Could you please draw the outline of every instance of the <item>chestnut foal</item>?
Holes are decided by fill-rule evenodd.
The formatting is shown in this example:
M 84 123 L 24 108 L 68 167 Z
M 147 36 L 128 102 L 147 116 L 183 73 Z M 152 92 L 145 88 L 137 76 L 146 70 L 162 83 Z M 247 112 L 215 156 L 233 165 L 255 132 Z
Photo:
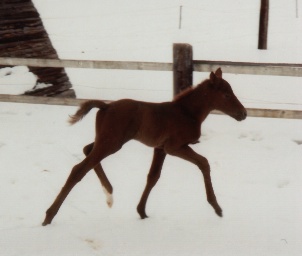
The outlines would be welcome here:
M 222 210 L 217 202 L 212 185 L 209 164 L 206 158 L 196 153 L 189 145 L 196 143 L 201 135 L 200 126 L 211 111 L 215 109 L 221 111 L 239 121 L 244 120 L 248 113 L 234 94 L 229 83 L 222 78 L 222 72 L 219 67 L 215 73 L 211 72 L 210 77 L 194 88 L 187 89 L 176 97 L 172 102 L 156 103 L 151 103 L 125 99 L 119 100 L 109 104 L 96 100 L 91 100 L 82 104 L 74 116 L 70 117 L 70 123 L 74 124 L 80 120 L 93 108 L 99 108 L 96 117 L 96 135 L 94 143 L 88 145 L 83 149 L 86 157 L 82 162 L 74 166 L 64 186 L 53 203 L 47 211 L 43 226 L 50 224 L 67 196 L 72 189 L 93 167 L 107 195 L 107 204 L 111 207 L 113 202 L 112 197 L 113 188 L 108 180 L 100 163 L 103 159 L 116 152 L 127 142 L 132 139 L 138 140 L 146 145 L 154 148 L 153 161 L 148 176 L 146 186 L 137 208 L 138 213 L 142 219 L 147 217 L 145 210 L 147 200 L 150 192 L 160 177 L 162 167 L 167 154 L 179 157 L 198 166 L 203 174 L 208 202 L 214 209 L 217 215 L 222 217 Z

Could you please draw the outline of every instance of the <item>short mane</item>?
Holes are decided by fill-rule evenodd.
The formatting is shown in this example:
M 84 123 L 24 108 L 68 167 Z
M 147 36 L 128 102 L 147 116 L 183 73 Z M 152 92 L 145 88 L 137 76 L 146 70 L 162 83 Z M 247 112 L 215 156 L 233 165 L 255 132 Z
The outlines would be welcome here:
M 178 101 L 180 99 L 185 97 L 189 95 L 194 92 L 195 87 L 190 87 L 186 88 L 186 89 L 182 91 L 174 97 L 173 101 Z
M 193 87 L 194 86 L 189 87 L 182 91 L 174 97 L 173 102 L 174 100 L 174 102 L 179 100 L 185 97 L 190 95 L 198 88 L 205 84 L 208 80 L 205 80 L 199 84 L 198 85 Z

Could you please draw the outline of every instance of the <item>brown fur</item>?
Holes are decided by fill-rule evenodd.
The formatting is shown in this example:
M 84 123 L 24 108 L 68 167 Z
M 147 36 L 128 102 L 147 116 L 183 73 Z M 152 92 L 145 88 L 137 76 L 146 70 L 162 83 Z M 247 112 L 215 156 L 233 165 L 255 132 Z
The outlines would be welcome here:
M 89 170 L 94 169 L 103 186 L 110 195 L 113 189 L 100 163 L 103 159 L 119 150 L 127 141 L 134 139 L 154 148 L 153 160 L 149 172 L 145 189 L 138 205 L 137 210 L 141 218 L 146 218 L 145 208 L 149 194 L 159 178 L 166 154 L 177 156 L 198 166 L 204 177 L 207 199 L 214 209 L 218 216 L 222 216 L 222 210 L 217 202 L 211 182 L 210 167 L 206 158 L 193 151 L 188 145 L 197 142 L 201 134 L 200 129 L 201 124 L 212 110 L 217 109 L 240 121 L 245 119 L 247 114 L 245 109 L 235 96 L 230 86 L 222 77 L 221 69 L 211 73 L 209 78 L 194 88 L 187 90 L 176 97 L 172 102 L 156 103 L 144 102 L 126 99 L 113 102 L 109 104 L 95 100 L 85 102 L 70 120 L 71 125 L 80 120 L 94 107 L 99 108 L 96 118 L 96 134 L 95 141 L 84 148 L 86 158 L 73 168 L 64 186 L 54 202 L 47 211 L 43 225 L 50 224 L 67 196 L 72 189 L 86 174 Z
M 176 101 L 180 99 L 181 98 L 185 97 L 190 94 L 193 93 L 194 89 L 193 87 L 189 87 L 187 88 L 178 94 L 174 97 L 173 101 Z

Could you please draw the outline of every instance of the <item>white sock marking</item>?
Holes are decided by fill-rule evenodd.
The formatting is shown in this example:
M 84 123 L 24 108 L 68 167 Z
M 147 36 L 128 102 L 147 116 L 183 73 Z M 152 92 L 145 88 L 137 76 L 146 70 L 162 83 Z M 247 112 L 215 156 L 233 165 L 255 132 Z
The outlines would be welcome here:
M 113 204 L 113 195 L 109 193 L 105 187 L 103 185 L 103 190 L 107 198 L 106 202 L 107 202 L 108 207 L 111 208 Z

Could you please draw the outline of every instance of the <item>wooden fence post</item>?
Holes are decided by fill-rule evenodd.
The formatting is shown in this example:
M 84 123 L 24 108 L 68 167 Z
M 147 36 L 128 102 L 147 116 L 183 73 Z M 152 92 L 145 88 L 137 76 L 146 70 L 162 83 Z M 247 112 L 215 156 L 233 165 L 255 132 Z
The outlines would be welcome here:
M 176 95 L 193 84 L 193 55 L 192 46 L 188 44 L 173 44 L 173 78 L 174 96 Z
M 268 28 L 269 10 L 269 0 L 261 0 L 260 18 L 259 23 L 259 34 L 258 45 L 258 49 L 267 49 L 267 40 Z

